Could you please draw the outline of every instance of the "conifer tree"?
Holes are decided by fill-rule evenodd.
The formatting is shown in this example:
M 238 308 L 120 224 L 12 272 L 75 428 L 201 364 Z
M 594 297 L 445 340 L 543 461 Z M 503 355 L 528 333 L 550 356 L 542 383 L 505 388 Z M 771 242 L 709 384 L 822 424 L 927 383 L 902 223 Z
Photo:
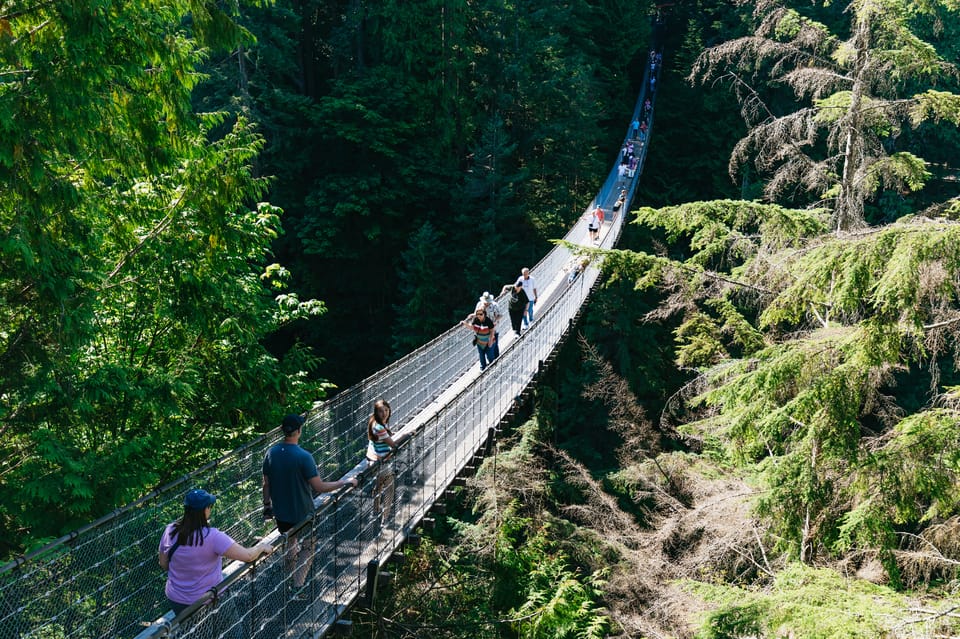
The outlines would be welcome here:
M 771 201 L 790 196 L 798 188 L 834 210 L 834 227 L 839 230 L 853 229 L 864 223 L 864 203 L 883 188 L 906 192 L 921 189 L 929 177 L 925 161 L 909 149 L 899 149 L 897 142 L 903 129 L 932 119 L 960 123 L 960 96 L 937 89 L 938 80 L 957 71 L 910 28 L 915 16 L 957 9 L 955 1 L 921 2 L 906 0 L 856 0 L 846 5 L 850 28 L 845 38 L 832 33 L 827 27 L 774 0 L 764 0 L 755 4 L 754 16 L 759 22 L 754 34 L 707 49 L 694 64 L 690 79 L 702 82 L 731 80 L 750 131 L 733 150 L 729 168 L 732 177 L 748 162 L 770 177 L 764 192 Z M 800 107 L 787 113 L 777 112 L 762 81 L 788 86 Z
M 831 232 L 830 210 L 795 210 L 749 202 L 719 201 L 640 210 L 637 222 L 662 231 L 670 245 L 679 248 L 676 258 L 617 250 L 606 255 L 605 269 L 633 279 L 639 287 L 657 286 L 669 293 L 658 316 L 674 316 L 677 364 L 696 372 L 695 381 L 676 396 L 670 414 L 687 414 L 684 429 L 723 451 L 731 461 L 756 472 L 761 485 L 757 511 L 766 517 L 783 547 L 804 561 L 854 549 L 880 554 L 893 579 L 900 573 L 899 549 L 915 546 L 927 528 L 960 516 L 960 456 L 956 453 L 960 424 L 954 381 L 960 356 L 960 248 L 960 223 L 945 219 L 911 218 L 884 227 L 839 236 Z M 897 533 L 905 527 L 919 534 L 906 538 Z

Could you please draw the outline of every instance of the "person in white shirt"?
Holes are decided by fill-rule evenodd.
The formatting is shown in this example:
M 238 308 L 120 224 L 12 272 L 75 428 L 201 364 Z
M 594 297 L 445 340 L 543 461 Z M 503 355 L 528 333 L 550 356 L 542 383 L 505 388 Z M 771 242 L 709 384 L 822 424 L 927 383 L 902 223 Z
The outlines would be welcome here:
M 534 277 L 530 273 L 530 269 L 526 267 L 522 269 L 521 276 L 519 280 L 529 300 L 526 312 L 523 319 L 524 326 L 528 327 L 534 322 L 534 306 L 538 299 L 538 294 Z
M 596 245 L 599 241 L 599 233 L 603 215 L 601 207 L 596 207 L 592 212 L 588 213 L 589 217 L 588 225 L 589 239 Z

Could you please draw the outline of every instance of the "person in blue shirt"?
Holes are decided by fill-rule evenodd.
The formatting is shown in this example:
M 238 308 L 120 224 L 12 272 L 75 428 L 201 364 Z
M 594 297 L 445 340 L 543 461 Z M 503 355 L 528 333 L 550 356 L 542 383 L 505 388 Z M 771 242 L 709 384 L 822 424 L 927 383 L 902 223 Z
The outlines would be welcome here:
M 284 436 L 283 441 L 270 448 L 267 452 L 262 465 L 264 518 L 275 517 L 278 532 L 286 533 L 312 515 L 314 508 L 313 493 L 331 492 L 349 486 L 357 487 L 356 478 L 327 482 L 320 479 L 317 466 L 311 454 L 298 445 L 305 421 L 302 416 L 290 414 L 284 417 L 281 426 Z M 314 553 L 313 536 L 308 532 L 300 544 L 296 535 L 288 535 L 288 545 L 295 550 L 287 553 L 288 570 L 294 571 L 293 582 L 295 587 L 303 586 L 309 573 Z

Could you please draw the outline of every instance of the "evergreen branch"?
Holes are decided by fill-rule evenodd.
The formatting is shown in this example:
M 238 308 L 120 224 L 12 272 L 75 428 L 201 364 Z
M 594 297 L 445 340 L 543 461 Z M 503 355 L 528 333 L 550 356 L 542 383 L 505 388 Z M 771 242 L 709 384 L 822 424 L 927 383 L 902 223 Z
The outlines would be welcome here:
M 52 23 L 49 19 L 39 24 L 29 31 L 26 35 L 32 38 L 35 34 L 43 28 Z M 15 45 L 23 38 L 16 38 L 11 41 L 11 45 Z
M 678 268 L 689 273 L 705 275 L 706 277 L 727 283 L 731 285 L 749 289 L 759 293 L 770 295 L 775 295 L 774 291 L 748 283 L 732 279 L 706 269 L 697 269 L 678 262 Z

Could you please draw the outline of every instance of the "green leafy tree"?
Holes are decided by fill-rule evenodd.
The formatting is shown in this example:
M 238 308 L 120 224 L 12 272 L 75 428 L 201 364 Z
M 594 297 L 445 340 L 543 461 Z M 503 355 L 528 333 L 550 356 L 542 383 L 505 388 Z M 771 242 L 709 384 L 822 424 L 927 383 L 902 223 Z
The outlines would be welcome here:
M 750 131 L 731 154 L 730 173 L 733 177 L 743 166 L 752 164 L 769 177 L 764 194 L 772 200 L 789 196 L 796 188 L 823 202 L 834 202 L 834 227 L 843 230 L 859 227 L 864 222 L 864 203 L 885 189 L 908 193 L 922 188 L 930 176 L 926 162 L 911 149 L 897 147 L 903 128 L 938 119 L 960 124 L 960 96 L 937 88 L 938 78 L 956 73 L 931 44 L 916 36 L 911 24 L 915 16 L 957 10 L 956 2 L 914 2 L 907 0 L 858 0 L 847 4 L 848 37 L 836 36 L 827 26 L 775 1 L 757 2 L 753 13 L 759 24 L 754 34 L 707 49 L 695 63 L 690 78 L 698 81 L 731 80 Z M 790 88 L 797 102 L 810 104 L 783 114 L 771 106 L 756 84 L 764 78 Z
M 0 426 L 4 435 L 0 449 L 4 474 L 0 497 L 4 550 L 73 528 L 198 465 L 276 421 L 277 413 L 317 398 L 324 386 L 303 377 L 316 363 L 308 351 L 295 347 L 284 361 L 267 353 L 260 340 L 282 324 L 322 311 L 322 304 L 278 292 L 290 277 L 279 265 L 267 266 L 270 244 L 280 232 L 279 210 L 261 201 L 270 183 L 251 169 L 263 142 L 245 118 L 227 120 L 221 113 L 192 114 L 191 101 L 205 47 L 234 46 L 247 35 L 212 3 L 186 0 L 170 2 L 76 2 L 38 3 L 0 15 L 0 178 L 4 191 L 0 211 L 4 239 L 0 248 Z

